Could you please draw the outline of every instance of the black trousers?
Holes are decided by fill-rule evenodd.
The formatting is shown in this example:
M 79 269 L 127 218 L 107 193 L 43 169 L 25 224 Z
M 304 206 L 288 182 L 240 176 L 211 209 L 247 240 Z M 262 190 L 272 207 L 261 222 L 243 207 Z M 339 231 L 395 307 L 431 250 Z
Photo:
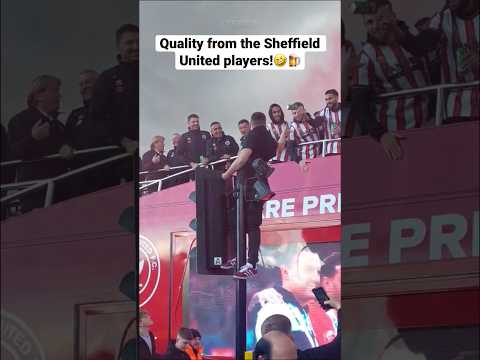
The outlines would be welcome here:
M 248 248 L 247 261 L 253 265 L 256 266 L 258 259 L 259 248 L 261 243 L 261 237 L 260 226 L 262 223 L 262 213 L 264 202 L 252 201 L 247 201 L 245 205 L 245 231 L 248 237 Z M 227 248 L 228 258 L 232 258 L 235 257 L 236 249 L 236 206 L 232 206 L 229 211 L 229 232 Z

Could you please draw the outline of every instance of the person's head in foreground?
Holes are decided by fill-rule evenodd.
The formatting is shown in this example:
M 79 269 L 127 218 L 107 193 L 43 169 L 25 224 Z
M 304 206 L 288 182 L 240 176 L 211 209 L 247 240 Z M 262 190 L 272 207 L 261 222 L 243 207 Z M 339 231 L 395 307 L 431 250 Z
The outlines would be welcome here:
M 265 320 L 262 324 L 261 329 L 261 333 L 262 337 L 268 333 L 272 331 L 280 331 L 286 335 L 290 336 L 291 332 L 291 324 L 290 320 L 286 316 L 279 314 L 274 314 L 265 319 Z
M 287 335 L 279 331 L 274 330 L 269 332 L 265 335 L 257 342 L 254 353 L 254 360 L 296 360 L 298 357 L 297 349 L 294 343 L 291 338 Z
M 248 134 L 250 130 L 250 123 L 248 120 L 244 119 L 243 119 L 238 122 L 238 128 L 241 135 L 244 136 Z
M 184 351 L 194 338 L 191 329 L 185 328 L 180 328 L 177 335 L 176 339 L 175 346 L 178 350 Z
M 264 113 L 260 112 L 254 112 L 251 117 L 251 121 L 250 121 L 252 129 L 258 127 L 262 126 L 266 126 L 266 117 Z

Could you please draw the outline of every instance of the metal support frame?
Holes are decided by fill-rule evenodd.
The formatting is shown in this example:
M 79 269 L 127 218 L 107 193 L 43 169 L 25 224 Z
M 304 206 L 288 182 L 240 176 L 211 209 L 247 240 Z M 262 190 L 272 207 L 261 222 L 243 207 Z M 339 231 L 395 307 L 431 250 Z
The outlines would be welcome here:
M 237 206 L 236 213 L 237 220 L 236 239 L 236 253 L 237 261 L 236 270 L 239 271 L 242 266 L 246 264 L 246 244 L 245 221 L 245 210 L 246 188 L 246 177 L 244 171 L 239 171 L 238 175 L 235 179 L 236 201 Z M 236 292 L 236 324 L 235 347 L 235 359 L 240 360 L 244 360 L 246 349 L 246 279 L 241 280 L 236 280 L 235 288 Z

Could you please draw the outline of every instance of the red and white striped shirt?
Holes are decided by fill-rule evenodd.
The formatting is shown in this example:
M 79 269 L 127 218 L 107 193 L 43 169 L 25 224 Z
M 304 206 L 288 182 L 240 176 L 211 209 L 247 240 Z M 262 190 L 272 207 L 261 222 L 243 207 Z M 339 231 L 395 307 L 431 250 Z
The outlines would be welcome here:
M 462 58 L 469 53 L 478 53 L 479 49 L 479 14 L 469 19 L 462 19 L 452 14 L 451 10 L 447 8 L 440 13 L 433 17 L 430 23 L 430 27 L 442 31 L 443 37 L 441 44 L 440 52 L 442 83 L 464 83 L 479 80 L 479 73 L 478 69 L 463 69 L 463 62 Z M 474 88 L 454 90 L 449 91 L 447 98 L 447 117 L 479 117 L 479 91 L 478 87 L 472 87 Z
M 340 142 L 341 134 L 341 104 L 339 103 L 331 109 L 328 106 L 321 110 L 319 115 L 324 122 L 323 130 L 323 137 L 325 140 L 338 139 L 338 141 L 324 143 L 325 148 L 324 155 L 333 154 L 339 154 L 341 151 L 341 140 Z
M 290 141 L 294 141 L 297 145 L 304 142 L 309 142 L 316 141 L 320 140 L 320 137 L 316 128 L 315 128 L 306 121 L 299 122 L 293 121 L 290 128 Z M 297 147 L 298 157 L 302 160 L 312 159 L 319 156 L 321 153 L 321 145 L 318 143 L 314 144 L 302 145 Z
M 267 124 L 267 128 L 270 133 L 274 139 L 278 142 L 280 139 L 281 135 L 284 131 L 288 131 L 289 126 L 288 125 L 285 121 L 280 124 L 276 124 L 270 123 Z M 271 160 L 284 162 L 289 160 L 288 154 L 286 146 L 285 147 L 285 148 L 273 158 Z M 287 136 L 286 141 L 288 138 L 288 134 L 287 132 Z
M 366 42 L 362 49 L 356 73 L 353 78 L 353 84 L 371 87 L 377 95 L 396 91 L 420 88 L 428 85 L 428 77 L 423 59 L 415 57 L 399 45 L 374 45 Z M 428 109 L 428 97 L 424 95 L 413 95 L 378 100 L 376 104 L 376 120 L 380 122 L 385 129 L 392 131 L 424 126 L 429 122 Z

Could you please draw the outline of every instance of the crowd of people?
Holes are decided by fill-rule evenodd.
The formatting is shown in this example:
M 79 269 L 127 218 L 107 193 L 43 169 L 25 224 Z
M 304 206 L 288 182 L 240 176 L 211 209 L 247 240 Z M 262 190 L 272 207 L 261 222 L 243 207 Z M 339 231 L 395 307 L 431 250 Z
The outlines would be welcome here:
M 204 351 L 201 341 L 202 337 L 199 330 L 183 327 L 178 330 L 175 340 L 169 342 L 166 353 L 162 354 L 157 351 L 155 341 L 156 338 L 151 329 L 154 323 L 149 313 L 140 309 L 139 316 L 139 329 L 138 333 L 139 337 L 131 339 L 126 343 L 121 352 L 119 358 L 122 360 L 138 359 L 139 360 L 203 360 Z
M 295 161 L 303 167 L 308 161 L 317 157 L 340 153 L 341 121 L 341 106 L 338 92 L 334 88 L 325 92 L 326 108 L 315 112 L 312 116 L 301 102 L 295 102 L 287 107 L 291 113 L 291 121 L 287 120 L 281 105 L 275 103 L 271 104 L 268 110 L 269 121 L 267 123 L 268 132 L 277 144 L 276 151 L 270 162 L 275 163 L 290 161 Z M 239 145 L 234 137 L 225 133 L 219 120 L 210 123 L 209 131 L 202 130 L 200 124 L 200 115 L 191 113 L 187 118 L 187 131 L 181 135 L 175 132 L 172 137 L 172 147 L 165 156 L 165 137 L 157 135 L 153 137 L 150 148 L 142 157 L 143 180 L 151 180 L 160 179 L 177 171 L 217 163 L 221 160 L 228 160 L 236 156 L 244 146 L 251 130 L 251 121 L 246 119 L 238 120 Z M 221 166 L 225 167 L 224 161 Z
M 136 25 L 124 24 L 116 32 L 117 57 L 118 65 L 106 70 L 100 74 L 90 68 L 79 72 L 79 92 L 83 102 L 82 106 L 71 111 L 65 123 L 58 118 L 61 113 L 62 80 L 54 75 L 40 75 L 33 80 L 26 99 L 26 109 L 13 116 L 8 123 L 8 130 L 2 125 L 1 131 L 2 139 L 2 163 L 12 160 L 22 160 L 13 167 L 2 166 L 2 183 L 21 182 L 52 178 L 73 169 L 81 167 L 120 152 L 127 152 L 133 155 L 138 151 L 139 93 L 139 30 Z M 94 183 L 98 187 L 118 184 L 121 179 L 130 180 L 134 178 L 134 161 L 129 161 L 127 165 L 117 166 L 110 176 L 103 177 L 105 184 Z M 108 153 L 92 152 L 87 154 L 78 151 L 107 146 L 117 146 L 118 151 Z M 39 204 L 27 201 L 23 203 L 23 211 L 27 211 Z M 89 192 L 96 189 L 89 187 Z M 47 160 L 50 155 L 56 155 Z
M 256 360 L 273 360 L 277 359 L 300 360 L 333 360 L 340 359 L 341 347 L 341 327 L 339 322 L 336 334 L 330 342 L 324 345 L 316 346 L 302 350 L 297 346 L 294 329 L 297 325 L 293 326 L 290 318 L 282 314 L 273 314 L 265 319 L 261 325 L 261 336 L 255 345 L 252 358 Z M 175 340 L 169 341 L 166 352 L 162 354 L 156 350 L 155 336 L 151 329 L 154 323 L 147 311 L 141 310 L 139 317 L 139 337 L 130 340 L 124 347 L 120 355 L 120 359 L 125 360 L 136 358 L 140 360 L 200 360 L 205 359 L 202 343 L 202 336 L 198 330 L 182 327 L 178 330 Z M 341 312 L 341 306 L 339 300 L 329 299 L 323 303 L 331 307 L 331 312 L 335 312 L 335 317 L 339 319 Z
M 367 37 L 358 54 L 352 44 L 346 37 L 345 26 L 342 22 L 342 101 L 344 105 L 343 133 L 345 137 L 368 134 L 380 142 L 390 159 L 399 159 L 402 155 L 402 149 L 395 131 L 434 125 L 436 114 L 436 91 L 382 98 L 381 94 L 407 90 L 413 90 L 431 85 L 446 84 L 458 84 L 458 88 L 446 90 L 442 113 L 443 123 L 455 123 L 465 121 L 479 120 L 479 85 L 463 86 L 461 85 L 479 80 L 479 6 L 476 0 L 447 0 L 443 8 L 431 17 L 423 17 L 415 23 L 417 34 L 413 34 L 405 22 L 398 19 L 390 1 L 386 0 L 368 0 L 368 6 L 358 11 L 362 18 Z

